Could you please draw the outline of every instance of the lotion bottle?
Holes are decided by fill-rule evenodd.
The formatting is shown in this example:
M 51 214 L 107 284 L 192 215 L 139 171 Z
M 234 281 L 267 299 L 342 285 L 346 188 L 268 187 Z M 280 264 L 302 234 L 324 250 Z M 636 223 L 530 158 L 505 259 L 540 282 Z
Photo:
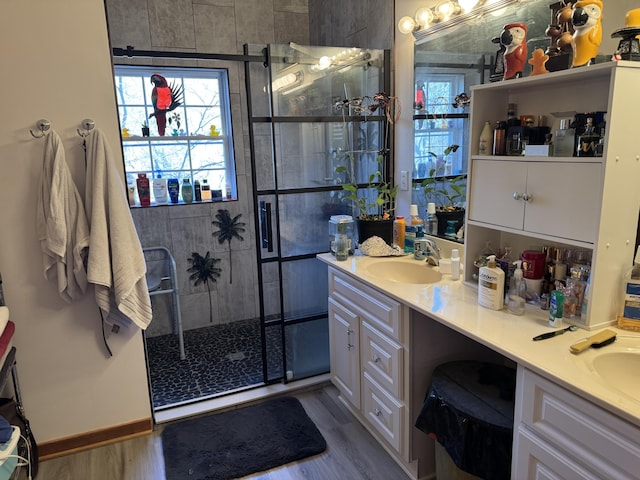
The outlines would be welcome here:
M 155 202 L 158 204 L 168 204 L 167 180 L 163 178 L 159 172 L 156 179 L 153 182 L 153 190 Z
M 496 266 L 496 258 L 494 254 L 487 257 L 487 265 L 479 269 L 478 298 L 478 302 L 481 306 L 495 310 L 501 310 L 504 305 L 504 271 L 500 268 Z

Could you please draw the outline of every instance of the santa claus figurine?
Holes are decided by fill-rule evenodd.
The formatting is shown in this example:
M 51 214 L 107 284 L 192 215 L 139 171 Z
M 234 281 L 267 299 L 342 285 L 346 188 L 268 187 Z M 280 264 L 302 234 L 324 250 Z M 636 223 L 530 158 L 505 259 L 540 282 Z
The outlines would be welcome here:
M 500 36 L 500 44 L 505 47 L 504 60 L 504 71 L 503 80 L 521 77 L 523 72 L 528 53 L 526 39 L 527 28 L 525 24 L 521 23 L 512 23 L 504 26 L 503 30 Z

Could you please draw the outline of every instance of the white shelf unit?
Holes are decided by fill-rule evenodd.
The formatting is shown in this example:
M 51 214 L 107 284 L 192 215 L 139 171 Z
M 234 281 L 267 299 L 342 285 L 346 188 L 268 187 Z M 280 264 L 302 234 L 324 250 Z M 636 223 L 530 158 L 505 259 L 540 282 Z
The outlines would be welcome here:
M 619 307 L 620 286 L 623 273 L 631 266 L 634 254 L 640 204 L 640 147 L 637 115 L 640 110 L 640 96 L 636 93 L 640 79 L 640 64 L 622 61 L 606 63 L 524 78 L 473 87 L 470 132 L 469 186 L 465 244 L 465 283 L 474 284 L 473 274 L 477 272 L 473 262 L 489 240 L 495 248 L 507 244 L 513 247 L 514 257 L 522 250 L 535 245 L 551 245 L 589 249 L 592 254 L 590 286 L 591 295 L 586 319 L 575 318 L 577 323 L 591 330 L 616 322 Z M 508 103 L 516 103 L 518 115 L 544 116 L 553 133 L 558 126 L 558 118 L 580 113 L 607 111 L 604 157 L 477 156 L 480 133 L 485 122 L 505 119 Z M 532 199 L 528 202 L 512 197 L 515 192 L 528 194 Z

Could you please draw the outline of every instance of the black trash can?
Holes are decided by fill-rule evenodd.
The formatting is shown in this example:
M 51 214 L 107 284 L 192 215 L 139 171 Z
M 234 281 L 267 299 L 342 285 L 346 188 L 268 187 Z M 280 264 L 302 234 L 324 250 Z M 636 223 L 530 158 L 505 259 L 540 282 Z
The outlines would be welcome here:
M 431 386 L 415 425 L 442 445 L 457 467 L 463 471 L 486 480 L 510 480 L 515 384 L 516 373 L 515 369 L 496 364 L 474 361 L 457 361 L 439 365 L 433 372 Z

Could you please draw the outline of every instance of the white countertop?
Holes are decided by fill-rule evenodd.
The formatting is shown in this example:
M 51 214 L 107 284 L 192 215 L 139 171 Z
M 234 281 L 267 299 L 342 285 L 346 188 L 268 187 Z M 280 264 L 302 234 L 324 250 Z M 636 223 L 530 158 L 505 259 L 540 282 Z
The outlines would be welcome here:
M 590 368 L 590 362 L 597 355 L 607 351 L 637 350 L 640 355 L 640 334 L 611 327 L 618 335 L 615 343 L 601 349 L 591 349 L 576 355 L 569 352 L 569 345 L 598 332 L 580 330 L 540 341 L 533 342 L 533 336 L 558 329 L 548 326 L 548 312 L 527 304 L 525 316 L 514 316 L 505 309 L 496 311 L 477 305 L 477 289 L 460 281 L 453 281 L 445 274 L 440 282 L 432 284 L 408 284 L 382 279 L 368 273 L 367 267 L 375 262 L 396 261 L 424 264 L 425 268 L 433 268 L 411 256 L 384 258 L 354 256 L 345 261 L 337 261 L 329 254 L 322 254 L 317 257 L 322 261 L 399 301 L 412 308 L 500 353 L 506 357 L 544 376 L 628 421 L 640 427 L 640 371 L 635 372 L 638 380 L 635 384 L 637 390 L 630 395 L 611 387 L 602 377 Z M 621 364 L 620 368 L 630 367 Z

